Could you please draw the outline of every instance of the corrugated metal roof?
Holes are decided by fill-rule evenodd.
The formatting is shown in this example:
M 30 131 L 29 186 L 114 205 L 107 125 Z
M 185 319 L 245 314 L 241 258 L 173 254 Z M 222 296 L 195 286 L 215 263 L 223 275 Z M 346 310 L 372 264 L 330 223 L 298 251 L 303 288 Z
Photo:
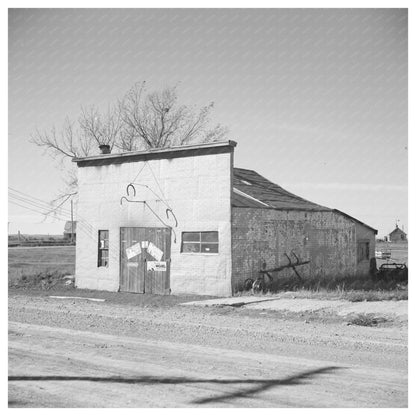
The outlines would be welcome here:
M 341 211 L 313 203 L 290 192 L 268 180 L 254 171 L 240 168 L 234 168 L 233 171 L 234 176 L 233 183 L 234 190 L 232 198 L 232 207 L 286 210 L 317 211 L 334 212 L 344 216 L 372 230 L 377 234 L 378 231 L 357 219 Z M 261 204 L 266 204 L 267 206 Z
M 331 209 L 314 203 L 307 200 L 287 191 L 278 185 L 268 180 L 254 171 L 238 168 L 234 168 L 234 181 L 233 186 L 238 190 L 266 204 L 271 208 L 277 209 L 292 210 L 323 211 L 332 211 Z M 234 191 L 232 205 L 238 207 L 252 207 L 252 201 L 248 202 L 247 198 L 238 197 Z

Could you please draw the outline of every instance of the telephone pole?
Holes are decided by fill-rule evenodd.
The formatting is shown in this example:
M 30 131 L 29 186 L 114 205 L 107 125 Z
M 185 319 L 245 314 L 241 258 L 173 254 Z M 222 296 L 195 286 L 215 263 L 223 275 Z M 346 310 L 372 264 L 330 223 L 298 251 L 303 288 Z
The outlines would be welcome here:
M 71 243 L 75 242 L 74 241 L 74 230 L 73 213 L 73 201 L 71 198 Z

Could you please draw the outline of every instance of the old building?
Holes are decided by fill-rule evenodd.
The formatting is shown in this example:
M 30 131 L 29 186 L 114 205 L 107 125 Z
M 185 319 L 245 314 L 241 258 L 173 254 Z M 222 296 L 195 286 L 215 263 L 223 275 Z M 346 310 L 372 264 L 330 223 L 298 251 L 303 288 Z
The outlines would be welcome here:
M 234 141 L 117 154 L 101 154 L 96 156 L 74 159 L 78 166 L 79 198 L 77 216 L 76 287 L 84 288 L 145 293 L 191 293 L 227 296 L 239 289 L 247 278 L 255 278 L 262 267 L 278 267 L 290 261 L 304 263 L 296 268 L 303 278 L 330 274 L 339 275 L 368 273 L 375 249 L 375 235 L 377 231 L 344 213 L 309 202 L 272 183 L 253 171 L 233 168 Z M 281 272 L 289 275 L 294 271 L 289 268 Z
M 396 224 L 396 228 L 390 233 L 389 234 L 389 241 L 394 243 L 403 242 L 407 242 L 407 235 L 403 230 L 398 227 L 398 224 Z
M 63 237 L 66 240 L 76 241 L 76 221 L 66 221 L 64 228 Z
M 297 268 L 299 275 L 303 278 L 325 276 L 342 276 L 369 273 L 371 259 L 375 257 L 375 237 L 377 230 L 336 209 L 331 209 L 308 201 L 281 188 L 253 171 L 234 168 L 234 189 L 232 200 L 233 287 L 240 287 L 246 278 L 255 278 L 260 268 L 272 269 L 293 262 L 309 262 Z M 295 275 L 293 269 L 287 268 L 280 272 L 279 276 Z

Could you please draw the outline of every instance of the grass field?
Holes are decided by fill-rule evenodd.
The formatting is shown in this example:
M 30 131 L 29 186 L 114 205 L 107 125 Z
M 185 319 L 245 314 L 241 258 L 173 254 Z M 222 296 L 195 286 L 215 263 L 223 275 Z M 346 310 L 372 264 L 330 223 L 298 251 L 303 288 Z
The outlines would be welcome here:
M 66 275 L 73 275 L 75 271 L 75 246 L 59 246 L 57 247 L 25 247 L 9 248 L 8 253 L 8 274 L 9 286 L 29 286 L 38 283 L 43 280 L 48 280 L 59 279 Z

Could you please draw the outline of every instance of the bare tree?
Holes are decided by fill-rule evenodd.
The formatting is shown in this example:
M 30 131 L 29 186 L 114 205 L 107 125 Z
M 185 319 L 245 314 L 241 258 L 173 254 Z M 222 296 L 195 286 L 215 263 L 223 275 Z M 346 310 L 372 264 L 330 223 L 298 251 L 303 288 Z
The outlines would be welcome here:
M 166 88 L 159 92 L 155 92 L 145 95 L 145 83 L 134 85 L 119 102 L 120 113 L 124 123 L 124 127 L 127 131 L 129 150 L 156 148 L 162 148 L 193 143 L 201 143 L 221 140 L 227 133 L 227 129 L 220 126 L 210 127 L 210 114 L 213 108 L 213 103 L 203 107 L 198 111 L 190 107 L 179 104 L 176 87 Z M 117 144 L 120 149 L 126 150 L 124 141 Z
M 71 122 L 67 117 L 62 128 L 58 133 L 54 126 L 49 132 L 36 130 L 31 136 L 30 141 L 38 146 L 42 147 L 50 153 L 53 157 L 70 158 L 87 156 L 91 154 L 96 153 L 100 145 L 108 145 L 112 148 L 115 144 L 121 140 L 122 124 L 122 120 L 118 107 L 109 108 L 106 113 L 101 114 L 95 106 L 80 109 L 82 110 L 77 123 Z
M 214 105 L 212 103 L 199 109 L 179 104 L 176 87 L 169 87 L 158 92 L 146 93 L 145 82 L 135 85 L 118 101 L 117 105 L 111 106 L 103 113 L 95 106 L 83 108 L 76 124 L 67 119 L 59 133 L 54 126 L 50 131 L 42 131 L 36 130 L 30 139 L 33 143 L 48 150 L 53 156 L 70 157 L 78 157 L 87 156 L 98 152 L 98 146 L 105 144 L 123 151 L 139 150 L 153 148 L 162 148 L 193 143 L 203 143 L 221 140 L 228 133 L 227 129 L 219 125 L 212 127 L 210 117 Z
M 119 106 L 108 108 L 107 113 L 103 114 L 100 113 L 97 107 L 93 106 L 87 108 L 83 108 L 79 120 L 79 124 L 84 135 L 84 140 L 90 143 L 95 143 L 96 147 L 102 145 L 109 145 L 111 149 L 116 143 L 120 142 L 122 138 L 123 124 Z
M 221 125 L 212 126 L 210 116 L 214 106 L 212 102 L 198 110 L 193 107 L 179 104 L 176 87 L 168 87 L 160 91 L 147 93 L 145 82 L 135 84 L 115 105 L 109 106 L 105 112 L 100 111 L 97 106 L 82 107 L 80 115 L 76 122 L 71 121 L 67 118 L 59 132 L 54 126 L 48 131 L 36 130 L 30 137 L 31 142 L 44 149 L 53 157 L 59 159 L 59 165 L 65 173 L 66 190 L 60 194 L 55 202 L 66 201 L 68 195 L 72 196 L 76 194 L 77 184 L 77 179 L 72 166 L 64 162 L 69 159 L 87 156 L 98 153 L 100 145 L 109 145 L 111 149 L 116 148 L 121 151 L 146 150 L 152 148 L 163 148 L 194 143 L 204 143 L 218 141 L 224 138 L 229 131 Z
M 74 123 L 67 118 L 62 128 L 58 133 L 54 125 L 49 132 L 45 131 L 41 132 L 38 128 L 31 136 L 30 141 L 38 146 L 42 147 L 54 157 L 68 158 L 86 156 L 90 153 L 92 145 L 91 141 L 80 131 L 74 129 Z

